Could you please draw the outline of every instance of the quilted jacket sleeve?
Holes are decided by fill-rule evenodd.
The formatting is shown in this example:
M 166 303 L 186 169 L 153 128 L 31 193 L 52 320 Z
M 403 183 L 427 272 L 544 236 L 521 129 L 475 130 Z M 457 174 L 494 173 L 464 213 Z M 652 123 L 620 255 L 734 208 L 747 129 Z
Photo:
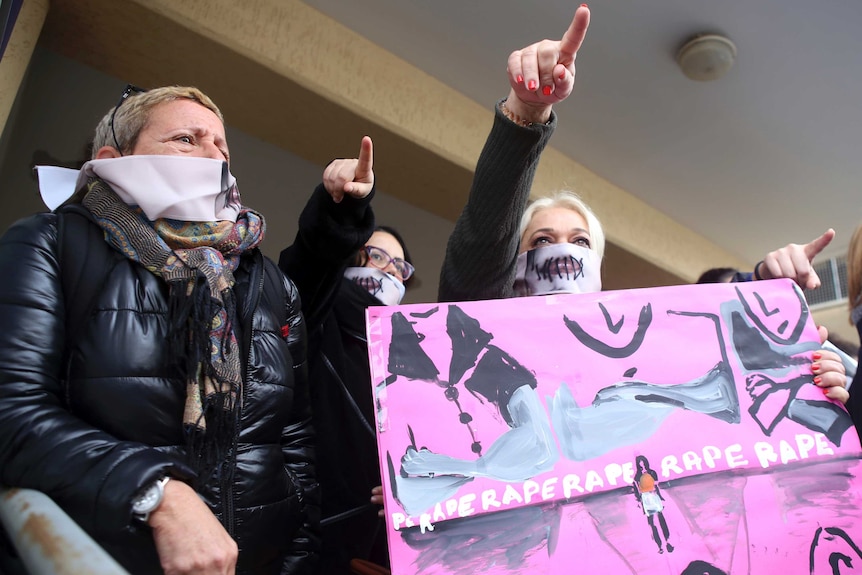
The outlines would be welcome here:
M 307 367 L 307 335 L 297 287 L 288 279 L 281 274 L 288 297 L 288 343 L 294 363 L 294 376 L 295 386 L 293 412 L 290 424 L 284 428 L 282 435 L 282 451 L 284 455 L 284 462 L 289 474 L 296 477 L 300 485 L 305 522 L 294 538 L 288 555 L 285 560 L 282 572 L 292 574 L 314 573 L 320 546 L 320 492 L 315 472 L 314 459 L 314 433 L 311 421 Z
M 49 495 L 79 524 L 96 537 L 130 528 L 132 498 L 137 491 L 163 473 L 185 476 L 189 470 L 174 470 L 173 463 L 166 456 L 143 444 L 120 441 L 71 414 L 64 405 L 62 385 L 66 311 L 62 292 L 57 254 L 57 215 L 40 214 L 18 221 L 0 239 L 0 265 L 5 271 L 0 287 L 0 482 L 6 486 L 36 489 Z

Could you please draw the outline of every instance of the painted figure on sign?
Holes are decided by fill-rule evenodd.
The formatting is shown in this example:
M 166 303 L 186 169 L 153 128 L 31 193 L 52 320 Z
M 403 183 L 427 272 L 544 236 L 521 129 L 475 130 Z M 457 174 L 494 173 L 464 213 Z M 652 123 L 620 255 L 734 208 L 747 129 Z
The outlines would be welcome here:
M 664 553 L 662 541 L 655 523 L 656 516 L 660 524 L 667 552 L 673 552 L 674 548 L 669 541 L 669 530 L 663 513 L 664 507 L 664 499 L 661 493 L 656 472 L 650 468 L 648 460 L 644 455 L 636 456 L 636 467 L 637 471 L 633 482 L 635 495 L 647 519 L 652 531 L 653 538 L 658 547 L 659 553 Z

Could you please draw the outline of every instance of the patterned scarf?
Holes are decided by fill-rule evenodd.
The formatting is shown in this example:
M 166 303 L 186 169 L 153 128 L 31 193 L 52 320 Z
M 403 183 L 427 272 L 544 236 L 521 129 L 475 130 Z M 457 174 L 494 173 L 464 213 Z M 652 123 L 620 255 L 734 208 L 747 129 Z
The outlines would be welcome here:
M 169 287 L 169 312 L 171 352 L 182 368 L 186 382 L 186 398 L 183 419 L 190 462 L 197 472 L 199 485 L 205 483 L 219 464 L 224 461 L 236 438 L 236 428 L 242 394 L 242 363 L 234 327 L 236 307 L 232 288 L 235 282 L 233 273 L 237 268 L 242 254 L 258 245 L 264 237 L 265 224 L 261 215 L 244 207 L 236 221 L 186 222 L 165 219 L 149 222 L 141 210 L 127 206 L 108 185 L 100 180 L 93 180 L 82 203 L 94 215 L 108 242 L 125 256 L 163 279 Z

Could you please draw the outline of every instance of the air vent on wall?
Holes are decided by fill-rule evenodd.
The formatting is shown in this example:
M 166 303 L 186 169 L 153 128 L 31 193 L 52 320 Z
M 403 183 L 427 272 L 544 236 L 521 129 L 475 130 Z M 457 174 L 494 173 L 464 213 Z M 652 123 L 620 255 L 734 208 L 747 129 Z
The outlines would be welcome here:
M 832 305 L 847 299 L 847 272 L 846 255 L 814 263 L 814 268 L 821 281 L 821 286 L 814 290 L 806 290 L 805 295 L 810 308 L 828 305 Z

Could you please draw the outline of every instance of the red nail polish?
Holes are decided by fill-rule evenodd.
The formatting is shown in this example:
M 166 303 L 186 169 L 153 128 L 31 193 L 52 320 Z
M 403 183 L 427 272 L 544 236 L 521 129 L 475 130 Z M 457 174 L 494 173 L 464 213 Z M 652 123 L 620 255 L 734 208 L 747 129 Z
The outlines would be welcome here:
M 530 80 L 527 86 L 528 90 L 530 91 L 534 91 L 537 89 L 538 85 L 536 81 L 534 80 Z
M 814 360 L 820 360 L 822 356 L 823 355 L 819 352 L 814 352 L 812 356 Z
M 813 380 L 815 384 L 819 384 L 822 382 L 822 378 L 819 376 L 818 376 L 813 379 Z
M 523 84 L 524 80 L 523 76 L 519 74 L 518 76 L 517 74 L 516 80 L 518 84 Z
M 822 391 L 824 395 L 826 395 L 828 394 L 829 388 L 821 388 L 821 392 Z
M 583 7 L 587 7 L 589 6 L 585 3 L 580 5 Z
M 814 373 L 816 373 L 820 368 L 820 367 L 819 363 L 812 363 L 811 367 L 811 371 Z
M 564 70 L 558 77 L 561 81 L 565 79 L 566 75 L 566 73 Z
M 552 92 L 552 88 L 549 86 L 544 86 L 542 89 L 542 91 L 545 96 L 550 96 Z

